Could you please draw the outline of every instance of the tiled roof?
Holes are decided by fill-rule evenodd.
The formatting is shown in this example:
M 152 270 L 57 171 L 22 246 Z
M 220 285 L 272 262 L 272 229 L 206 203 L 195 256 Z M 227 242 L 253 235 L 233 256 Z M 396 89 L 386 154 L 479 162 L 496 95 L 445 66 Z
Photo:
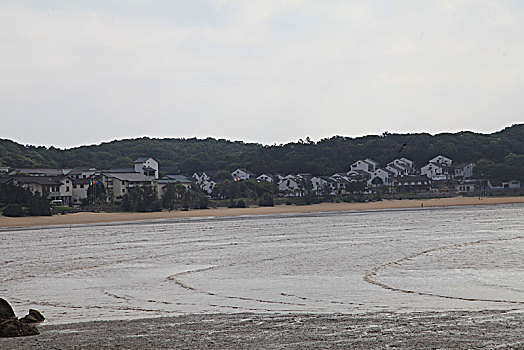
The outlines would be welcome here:
M 139 173 L 104 173 L 104 176 L 109 177 L 115 178 L 121 181 L 140 182 L 150 182 L 154 179 L 150 176 L 146 176 Z
M 31 183 L 43 185 L 61 185 L 61 180 L 64 179 L 64 176 L 15 176 L 11 178 L 18 183 Z
M 166 180 L 175 181 L 179 183 L 192 183 L 193 181 L 186 176 L 184 175 L 167 175 L 162 178 L 158 180 Z
M 254 176 L 255 174 L 252 172 L 248 170 L 243 168 L 240 168 L 236 170 L 240 170 L 250 175 Z
M 101 172 L 105 173 L 134 173 L 135 171 L 135 169 L 133 168 L 112 168 L 114 169 L 104 170 Z
M 146 161 L 150 158 L 152 157 L 140 157 L 138 158 L 133 162 L 136 163 L 142 163 Z
M 62 169 L 50 168 L 16 168 L 18 169 L 13 169 L 12 174 L 18 174 L 22 173 L 29 174 L 34 174 L 38 176 L 53 176 L 64 175 L 64 171 Z
M 88 167 L 77 167 L 72 169 L 66 174 L 69 175 L 78 175 L 84 172 L 89 171 L 97 171 L 97 169 L 96 168 Z
M 391 168 L 392 168 L 399 171 L 403 171 L 405 169 L 400 168 L 400 167 L 393 163 L 388 164 L 388 167 Z

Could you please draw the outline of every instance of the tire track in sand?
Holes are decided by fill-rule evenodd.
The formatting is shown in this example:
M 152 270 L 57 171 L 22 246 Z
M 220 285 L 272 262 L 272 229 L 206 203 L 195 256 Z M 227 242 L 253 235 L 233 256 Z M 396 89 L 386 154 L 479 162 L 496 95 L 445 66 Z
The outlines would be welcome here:
M 181 272 L 167 277 L 168 280 L 172 281 L 180 287 L 190 291 L 208 295 L 211 296 L 228 299 L 232 299 L 246 301 L 253 301 L 261 303 L 274 304 L 286 305 L 301 306 L 307 306 L 303 303 L 295 303 L 279 301 L 268 300 L 237 296 L 224 295 L 217 293 L 199 289 L 184 283 L 177 278 L 182 277 L 180 276 L 212 270 L 220 266 L 211 266 L 204 268 Z
M 394 265 L 400 265 L 405 262 L 426 255 L 436 252 L 442 251 L 455 248 L 459 248 L 486 243 L 510 241 L 524 238 L 524 236 L 515 236 L 517 237 L 494 239 L 485 239 L 474 241 L 461 243 L 429 249 L 403 258 L 383 264 L 374 268 L 369 272 L 363 276 L 364 281 L 388 290 L 410 294 L 415 294 L 423 296 L 427 296 L 464 301 L 479 302 L 507 303 L 512 304 L 524 305 L 524 301 L 520 301 L 499 299 L 493 299 L 471 298 L 453 296 L 437 294 L 437 293 L 424 292 L 394 287 L 381 282 L 377 280 L 377 273 Z

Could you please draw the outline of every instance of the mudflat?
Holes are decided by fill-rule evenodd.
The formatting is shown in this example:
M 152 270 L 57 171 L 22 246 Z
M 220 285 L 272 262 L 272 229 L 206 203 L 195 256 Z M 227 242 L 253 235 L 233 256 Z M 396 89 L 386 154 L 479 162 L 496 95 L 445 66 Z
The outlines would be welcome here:
M 455 206 L 487 205 L 517 203 L 524 203 L 524 196 L 510 197 L 460 197 L 414 200 L 385 200 L 376 202 L 360 203 L 325 203 L 301 206 L 291 205 L 282 205 L 271 207 L 227 208 L 220 208 L 184 211 L 168 211 L 149 213 L 131 213 L 127 212 L 109 213 L 99 212 L 101 213 L 85 212 L 47 217 L 32 217 L 12 218 L 0 216 L 0 228 L 30 227 L 39 226 L 67 225 L 101 223 L 123 222 L 147 220 L 201 217 L 217 217 L 251 215 L 269 215 L 295 213 L 327 212 L 340 211 L 367 210 L 389 209 L 442 207 Z
M 121 321 L 99 321 L 58 325 L 41 326 L 41 335 L 33 337 L 0 339 L 0 348 L 5 349 L 152 349 L 383 349 L 388 348 L 413 349 L 524 349 L 522 333 L 524 318 L 522 313 L 490 310 L 474 312 L 468 311 L 392 313 L 383 312 L 355 315 L 333 314 L 198 314 L 181 316 Z

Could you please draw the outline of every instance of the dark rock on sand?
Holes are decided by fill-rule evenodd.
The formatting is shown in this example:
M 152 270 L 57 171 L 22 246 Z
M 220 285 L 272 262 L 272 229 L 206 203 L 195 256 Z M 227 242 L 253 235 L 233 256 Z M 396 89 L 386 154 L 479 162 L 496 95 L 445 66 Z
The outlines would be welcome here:
M 11 306 L 7 301 L 2 298 L 0 298 L 0 320 L 10 319 L 12 318 L 16 318 L 16 316 Z
M 36 310 L 32 309 L 29 310 L 29 314 L 18 320 L 13 310 L 9 303 L 0 297 L 0 337 L 16 337 L 23 336 L 38 335 L 39 331 L 34 324 L 41 322 L 45 319 L 43 315 Z
M 29 312 L 29 314 L 19 320 L 24 323 L 37 323 L 41 322 L 45 320 L 45 318 L 41 313 L 36 310 L 32 309 L 30 309 Z
M 38 311 L 34 309 L 30 309 L 29 311 L 29 315 L 33 316 L 38 322 L 41 322 L 45 320 L 45 317 Z
M 40 334 L 37 328 L 32 324 L 22 322 L 15 318 L 16 319 L 12 319 L 0 321 L 0 337 L 14 337 L 25 336 L 36 335 Z

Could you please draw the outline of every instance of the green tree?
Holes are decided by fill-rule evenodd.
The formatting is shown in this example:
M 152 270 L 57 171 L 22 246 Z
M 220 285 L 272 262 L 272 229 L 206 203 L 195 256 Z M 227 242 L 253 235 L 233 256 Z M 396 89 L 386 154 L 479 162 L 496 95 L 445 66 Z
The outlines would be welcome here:
M 229 171 L 225 170 L 219 170 L 213 177 L 213 178 L 216 182 L 220 182 L 226 180 L 231 180 L 232 178 L 231 174 Z
M 107 192 L 105 187 L 102 181 L 100 180 L 91 180 L 91 181 L 87 190 L 87 197 L 86 204 L 98 204 L 105 203 L 107 196 Z
M 162 204 L 164 208 L 168 209 L 172 208 L 175 201 L 177 197 L 177 193 L 175 187 L 175 185 L 171 183 L 168 183 L 162 196 Z
M 160 211 L 161 207 L 161 202 L 157 200 L 157 195 L 155 189 L 150 185 L 144 185 L 142 186 L 137 186 L 130 189 L 127 194 L 123 196 L 122 203 L 122 208 L 127 211 L 149 212 L 154 211 Z

